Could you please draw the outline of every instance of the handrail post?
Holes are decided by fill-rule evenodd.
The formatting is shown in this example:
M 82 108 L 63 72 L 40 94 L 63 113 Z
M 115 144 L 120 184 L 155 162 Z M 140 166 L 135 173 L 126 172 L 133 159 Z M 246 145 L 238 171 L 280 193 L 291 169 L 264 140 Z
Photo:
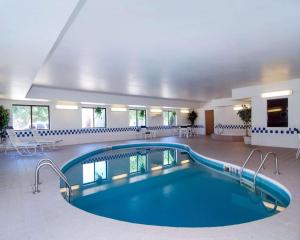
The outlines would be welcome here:
M 275 162 L 275 169 L 274 173 L 275 175 L 279 175 L 280 174 L 279 170 L 278 161 L 278 157 L 276 153 L 272 152 L 268 152 L 265 156 L 262 162 L 259 167 L 255 173 L 253 181 L 254 183 L 254 188 L 256 184 L 256 178 L 259 172 L 263 166 L 264 162 L 268 159 L 269 155 L 270 155 L 274 156 Z
M 63 180 L 66 185 L 67 193 L 68 197 L 68 201 L 70 201 L 71 191 L 71 186 L 68 181 L 64 174 L 61 171 L 54 163 L 54 162 L 49 159 L 43 159 L 38 162 L 38 163 L 35 170 L 35 180 L 34 189 L 34 193 L 36 193 L 40 192 L 38 188 L 39 182 L 39 172 L 42 166 L 50 166 L 53 171 Z
M 260 154 L 261 163 L 263 160 L 263 155 L 260 149 L 256 148 L 254 149 L 253 149 L 247 158 L 242 167 L 240 173 L 240 182 L 242 178 L 242 174 L 246 165 L 256 151 L 257 152 Z

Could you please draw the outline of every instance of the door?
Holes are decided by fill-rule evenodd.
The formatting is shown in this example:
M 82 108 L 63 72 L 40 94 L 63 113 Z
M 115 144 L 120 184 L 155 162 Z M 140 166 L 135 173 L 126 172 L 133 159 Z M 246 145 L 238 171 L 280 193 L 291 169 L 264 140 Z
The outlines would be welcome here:
M 214 110 L 206 110 L 205 113 L 205 121 L 206 131 L 206 135 L 212 135 L 210 134 L 214 133 Z

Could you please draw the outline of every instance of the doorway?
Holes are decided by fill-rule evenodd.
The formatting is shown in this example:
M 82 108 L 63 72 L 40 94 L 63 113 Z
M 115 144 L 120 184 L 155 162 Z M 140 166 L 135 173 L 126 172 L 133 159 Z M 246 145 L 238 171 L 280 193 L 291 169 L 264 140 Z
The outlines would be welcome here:
M 205 121 L 206 131 L 206 135 L 210 135 L 214 133 L 214 110 L 206 110 L 205 113 Z

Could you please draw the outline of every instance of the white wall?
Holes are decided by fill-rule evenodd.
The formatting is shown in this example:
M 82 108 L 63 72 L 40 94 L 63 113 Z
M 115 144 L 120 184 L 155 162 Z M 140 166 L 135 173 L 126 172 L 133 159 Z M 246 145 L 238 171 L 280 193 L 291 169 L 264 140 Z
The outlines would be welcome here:
M 241 126 L 244 124 L 243 123 L 237 115 L 237 111 L 233 110 L 234 105 L 239 105 L 249 103 L 244 100 L 234 100 L 230 98 L 225 98 L 221 99 L 215 99 L 205 104 L 202 108 L 198 109 L 199 116 L 198 123 L 199 125 L 203 125 L 204 127 L 201 131 L 202 134 L 205 134 L 205 111 L 208 110 L 214 110 L 214 124 L 215 126 L 219 124 L 229 126 L 229 128 L 226 128 L 222 129 L 222 132 L 228 134 L 232 134 L 245 135 L 245 130 L 240 128 L 237 129 L 233 127 L 236 126 Z M 215 133 L 219 133 L 219 130 L 215 128 Z
M 245 88 L 233 89 L 233 96 L 235 99 L 242 98 L 251 98 L 252 106 L 252 130 L 260 129 L 264 132 L 252 132 L 252 144 L 255 145 L 271 146 L 280 147 L 294 148 L 298 147 L 299 141 L 296 131 L 292 131 L 296 128 L 300 130 L 300 79 L 296 79 L 294 80 L 280 82 L 276 84 L 272 84 L 255 86 Z M 261 93 L 273 91 L 279 91 L 282 90 L 292 90 L 294 93 L 290 96 L 288 96 L 288 128 L 267 128 L 267 99 L 261 98 Z M 276 98 L 282 98 L 281 96 Z M 274 133 L 270 133 L 271 130 Z
M 5 108 L 11 109 L 13 104 L 38 105 L 45 105 L 50 107 L 50 130 L 73 129 L 81 129 L 82 124 L 81 107 L 76 110 L 64 110 L 56 109 L 54 102 L 21 101 L 14 100 L 0 100 L 0 105 L 4 105 Z M 120 140 L 133 139 L 140 137 L 135 131 L 125 131 L 123 132 L 90 133 L 87 134 L 71 135 L 46 136 L 46 138 L 53 139 L 64 139 L 63 144 L 71 144 L 95 142 Z M 129 120 L 128 111 L 124 112 L 112 112 L 110 106 L 103 106 L 106 107 L 107 121 L 107 128 L 112 128 L 129 127 Z M 147 112 L 146 117 L 147 126 L 163 126 L 163 113 L 155 114 L 150 112 L 150 108 L 146 108 Z M 160 129 L 155 131 L 157 137 L 162 136 L 168 136 L 177 134 L 176 129 Z M 183 125 L 187 123 L 187 114 L 181 113 L 180 110 L 176 110 L 177 116 L 177 125 Z M 12 115 L 11 115 L 10 126 L 12 126 Z M 85 107 L 92 107 L 87 105 L 82 105 Z M 168 111 L 172 111 L 172 109 L 168 109 Z M 21 139 L 26 139 L 25 137 Z

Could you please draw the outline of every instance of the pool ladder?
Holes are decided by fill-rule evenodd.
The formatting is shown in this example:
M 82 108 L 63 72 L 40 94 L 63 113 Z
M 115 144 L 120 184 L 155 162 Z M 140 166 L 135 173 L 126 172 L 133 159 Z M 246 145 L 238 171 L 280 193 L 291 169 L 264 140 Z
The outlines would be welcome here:
M 35 180 L 34 189 L 33 193 L 38 193 L 40 192 L 39 187 L 40 182 L 39 181 L 39 174 L 40 169 L 44 166 L 48 166 L 62 179 L 66 186 L 66 196 L 65 196 L 70 203 L 71 193 L 71 186 L 68 181 L 66 177 L 59 168 L 52 160 L 48 159 L 41 159 L 37 164 L 35 171 Z
M 255 190 L 256 186 L 256 180 L 257 176 L 261 169 L 264 169 L 264 164 L 266 160 L 267 160 L 269 156 L 273 156 L 275 161 L 275 169 L 274 174 L 278 175 L 280 174 L 278 164 L 278 158 L 277 154 L 273 152 L 268 152 L 263 158 L 263 154 L 261 150 L 257 148 L 255 149 L 253 149 L 246 160 L 241 168 L 240 175 L 240 183 L 247 186 L 248 187 L 250 187 L 250 189 Z M 259 154 L 261 163 L 255 173 L 252 181 L 244 177 L 243 176 L 243 172 L 246 166 L 250 159 L 252 159 L 253 156 L 255 152 L 258 152 Z

